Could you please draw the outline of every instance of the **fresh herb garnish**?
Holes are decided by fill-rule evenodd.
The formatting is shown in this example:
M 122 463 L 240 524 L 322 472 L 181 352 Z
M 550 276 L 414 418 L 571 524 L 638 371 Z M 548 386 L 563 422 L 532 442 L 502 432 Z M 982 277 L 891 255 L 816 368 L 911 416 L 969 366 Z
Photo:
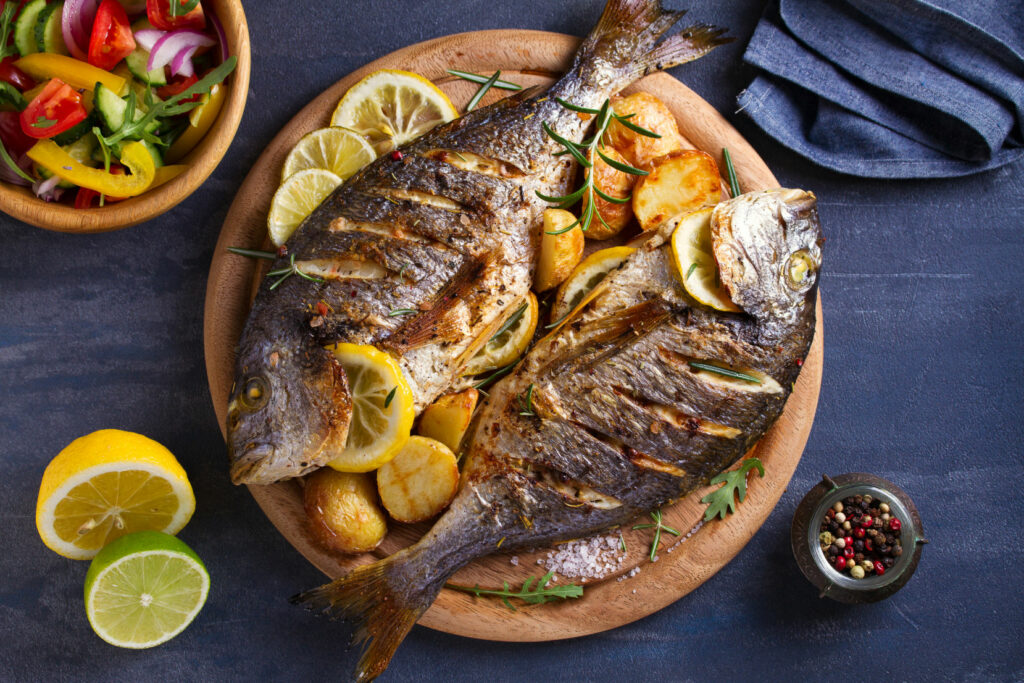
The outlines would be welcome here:
M 698 263 L 694 262 L 689 266 L 685 277 L 684 280 L 688 280 L 689 278 L 697 267 Z
M 296 266 L 295 259 L 295 254 L 291 254 L 289 264 L 287 267 L 272 271 L 267 274 L 270 277 L 281 276 L 278 280 L 271 284 L 269 289 L 274 290 L 287 279 L 293 275 L 298 275 L 307 280 L 314 282 L 325 282 L 322 278 L 310 275 L 303 272 Z
M 384 408 L 387 409 L 394 398 L 396 394 L 397 390 L 397 386 L 394 386 L 387 395 L 384 402 Z
M 528 307 L 528 303 L 524 302 L 513 315 L 508 318 L 502 325 L 492 336 L 488 341 L 489 343 L 497 338 L 516 324 Z
M 235 247 L 227 247 L 227 251 L 235 254 L 253 258 L 272 260 L 276 260 L 278 255 L 276 253 L 263 251 L 253 250 Z
M 474 109 L 484 96 L 496 82 L 501 73 L 499 69 L 483 84 L 480 87 L 466 106 L 466 112 L 472 111 Z
M 525 397 L 521 395 L 517 397 L 520 409 L 519 415 L 524 416 L 535 416 L 536 414 L 533 410 L 532 401 L 535 384 L 531 383 L 528 388 Z
M 29 175 L 14 162 L 2 142 L 0 139 L 0 157 L 7 166 L 16 174 L 30 183 L 36 182 L 36 179 Z
M 572 311 L 571 310 L 565 314 L 558 319 L 549 324 L 543 327 L 545 329 L 550 329 L 558 326 L 570 315 Z
M 0 10 L 0 59 L 19 54 L 17 48 L 13 45 L 8 44 L 11 29 L 15 13 L 21 3 L 12 1 L 4 2 L 2 10 Z
M 651 562 L 655 561 L 656 553 L 660 543 L 662 530 L 680 537 L 680 532 L 671 527 L 667 526 L 663 524 L 662 514 L 660 509 L 648 513 L 655 522 L 650 524 L 643 524 L 632 526 L 633 530 L 651 528 L 655 529 L 654 536 L 649 555 Z
M 758 377 L 745 373 L 711 364 L 694 361 L 689 361 L 690 367 L 695 369 L 708 371 L 713 373 L 732 378 L 739 379 L 749 382 L 759 384 L 763 383 Z
M 616 115 L 611 107 L 610 100 L 606 99 L 601 109 L 592 109 L 572 104 L 559 98 L 555 99 L 560 105 L 572 111 L 596 116 L 596 128 L 593 135 L 577 144 L 559 135 L 545 122 L 542 127 L 549 137 L 565 149 L 557 154 L 569 154 L 584 167 L 590 169 L 595 155 L 616 170 L 632 175 L 647 176 L 648 172 L 614 160 L 601 151 L 608 126 L 615 120 L 641 135 L 656 138 L 662 137 L 627 120 L 634 115 Z M 609 203 L 622 204 L 631 201 L 631 195 L 621 198 L 608 195 L 595 186 L 595 173 L 586 173 L 582 185 L 575 191 L 565 196 L 548 196 L 536 190 L 537 196 L 558 208 L 566 209 L 586 197 L 585 208 L 579 218 L 565 228 L 547 233 L 555 235 L 567 232 L 578 226 L 584 231 L 589 228 L 595 215 L 602 224 L 612 230 L 595 208 L 595 194 Z
M 499 380 L 502 377 L 510 372 L 514 368 L 518 361 L 513 361 L 512 363 L 497 369 L 484 379 L 481 381 L 473 385 L 473 388 L 482 391 L 487 387 Z
M 622 552 L 627 552 L 627 548 L 626 543 L 622 534 L 620 533 L 619 539 L 620 541 L 620 548 Z
M 199 4 L 200 0 L 182 0 L 178 1 L 172 0 L 169 3 L 169 12 L 171 17 L 184 16 L 196 8 Z
M 542 604 L 559 599 L 579 598 L 583 595 L 584 587 L 577 584 L 555 585 L 547 586 L 555 571 L 550 571 L 538 580 L 534 577 L 529 577 L 518 591 L 513 591 L 507 581 L 503 582 L 503 590 L 483 589 L 478 586 L 471 587 L 448 583 L 444 587 L 473 594 L 477 597 L 499 597 L 508 608 L 513 611 L 518 611 L 510 602 L 510 598 L 518 599 L 528 604 Z
M 741 466 L 737 470 L 723 472 L 711 479 L 710 484 L 724 483 L 725 485 L 702 498 L 700 502 L 708 504 L 703 520 L 710 521 L 717 516 L 721 519 L 725 519 L 726 515 L 735 511 L 736 504 L 744 501 L 746 493 L 747 472 L 755 467 L 762 478 L 765 473 L 763 465 L 757 457 L 744 460 Z
M 486 84 L 490 79 L 490 77 L 470 72 L 452 69 L 446 69 L 447 73 L 449 74 L 477 84 Z M 515 91 L 521 90 L 523 86 L 499 79 L 495 79 L 491 86 L 496 88 Z
M 199 80 L 181 92 L 165 100 L 156 101 L 151 88 L 146 90 L 144 100 L 147 110 L 139 119 L 135 118 L 137 103 L 135 92 L 129 92 L 123 125 L 109 136 L 104 136 L 98 127 L 93 127 L 93 132 L 104 145 L 111 146 L 127 138 L 143 140 L 166 147 L 166 142 L 147 129 L 155 119 L 174 116 L 190 111 L 201 104 L 201 100 L 191 102 L 186 101 L 197 95 L 207 94 L 215 84 L 222 82 L 235 68 L 237 61 L 237 56 L 231 56 Z
M 404 315 L 415 314 L 419 312 L 415 309 L 407 308 L 398 308 L 391 310 L 388 314 L 389 317 L 394 317 Z
M 727 176 L 730 186 L 730 191 L 733 197 L 738 197 L 741 193 L 739 183 L 731 157 L 729 150 L 727 148 L 723 148 L 723 157 L 727 172 Z
M 30 123 L 29 125 L 34 128 L 48 128 L 53 126 L 57 123 L 55 119 L 48 119 L 43 115 L 39 115 L 34 122 Z

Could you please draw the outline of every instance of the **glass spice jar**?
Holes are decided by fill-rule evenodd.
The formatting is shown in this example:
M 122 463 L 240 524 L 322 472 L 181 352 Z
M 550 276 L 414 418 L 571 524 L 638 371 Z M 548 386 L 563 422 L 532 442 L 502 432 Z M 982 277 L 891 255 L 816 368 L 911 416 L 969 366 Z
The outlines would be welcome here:
M 827 597 L 844 603 L 869 603 L 887 598 L 905 585 L 916 569 L 923 545 L 927 543 L 916 507 L 904 491 L 888 480 L 867 473 L 851 473 L 833 477 L 823 476 L 823 481 L 809 491 L 801 501 L 796 509 L 791 530 L 791 544 L 796 561 L 802 572 L 820 591 L 819 597 Z M 819 540 L 822 522 L 836 502 L 855 496 L 866 496 L 888 504 L 892 517 L 901 521 L 900 535 L 903 551 L 883 574 L 855 578 L 848 573 L 837 570 L 830 562 Z

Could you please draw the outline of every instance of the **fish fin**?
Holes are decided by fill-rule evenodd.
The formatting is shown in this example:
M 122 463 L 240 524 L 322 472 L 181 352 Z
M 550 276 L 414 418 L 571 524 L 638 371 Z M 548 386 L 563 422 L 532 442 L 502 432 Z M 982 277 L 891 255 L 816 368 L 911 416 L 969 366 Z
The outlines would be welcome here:
M 668 10 L 662 7 L 660 0 L 609 0 L 598 24 L 585 41 L 578 54 L 576 66 L 584 77 L 600 79 L 606 76 L 604 65 L 610 64 L 621 81 L 621 85 L 607 89 L 614 91 L 652 72 L 667 69 L 703 56 L 716 47 L 735 39 L 723 36 L 726 30 L 703 24 L 693 25 L 662 41 L 662 37 L 683 17 L 685 11 Z
M 431 605 L 443 583 L 431 584 L 420 592 L 410 593 L 410 582 L 395 569 L 402 552 L 383 560 L 356 568 L 349 574 L 322 586 L 293 596 L 289 601 L 334 619 L 347 619 L 356 626 L 351 643 L 364 645 L 355 673 L 354 681 L 372 681 L 385 670 L 398 647 L 416 622 Z

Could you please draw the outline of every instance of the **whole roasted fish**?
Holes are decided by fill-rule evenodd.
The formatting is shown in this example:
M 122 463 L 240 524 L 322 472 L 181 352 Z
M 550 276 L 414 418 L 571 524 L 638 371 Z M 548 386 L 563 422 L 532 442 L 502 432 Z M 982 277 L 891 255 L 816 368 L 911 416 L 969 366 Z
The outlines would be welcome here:
M 528 293 L 540 237 L 541 213 L 548 205 L 535 194 L 566 195 L 574 170 L 571 158 L 555 155 L 561 148 L 543 129 L 544 124 L 564 138 L 580 142 L 589 122 L 556 102 L 559 97 L 583 107 L 599 108 L 606 98 L 643 75 L 700 57 L 722 42 L 721 31 L 700 25 L 658 42 L 684 13 L 661 10 L 656 0 L 611 0 L 597 28 L 581 46 L 569 73 L 546 92 L 525 91 L 438 128 L 396 152 L 383 156 L 338 187 L 302 224 L 286 245 L 300 272 L 323 281 L 291 276 L 275 289 L 262 284 L 238 345 L 235 380 L 226 421 L 233 482 L 263 485 L 306 473 L 337 457 L 345 447 L 352 403 L 344 370 L 324 347 L 337 341 L 373 345 L 398 358 L 419 411 L 449 387 L 472 356 Z M 282 257 L 274 269 L 289 267 Z M 409 308 L 417 314 L 391 315 Z
M 413 546 L 294 599 L 310 607 L 361 622 L 355 637 L 368 643 L 358 669 L 360 679 L 379 675 L 412 625 L 432 603 L 448 576 L 467 563 L 496 549 L 512 550 L 576 538 L 613 527 L 695 490 L 745 454 L 779 416 L 811 344 L 822 239 L 813 195 L 798 189 L 749 193 L 717 205 L 711 216 L 712 245 L 723 285 L 742 313 L 708 310 L 687 297 L 666 241 L 679 217 L 656 230 L 620 267 L 601 280 L 592 299 L 532 349 L 514 373 L 497 384 L 470 429 L 467 461 L 459 494 L 431 531 Z

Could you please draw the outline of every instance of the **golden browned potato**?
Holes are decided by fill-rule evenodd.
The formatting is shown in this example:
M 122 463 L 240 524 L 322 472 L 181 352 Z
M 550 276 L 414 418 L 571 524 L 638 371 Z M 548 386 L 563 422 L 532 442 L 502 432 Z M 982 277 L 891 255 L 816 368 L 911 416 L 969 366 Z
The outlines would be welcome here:
M 654 163 L 649 175 L 642 177 L 633 192 L 633 209 L 642 229 L 647 232 L 675 215 L 720 202 L 721 196 L 721 183 L 716 163 L 710 155 L 697 150 L 680 150 L 669 154 Z
M 417 431 L 419 435 L 439 441 L 456 453 L 469 425 L 480 394 L 474 387 L 458 393 L 448 394 L 440 397 L 423 411 Z
M 411 436 L 400 452 L 377 471 L 377 483 L 381 502 L 395 520 L 403 522 L 416 522 L 426 520 L 440 513 L 451 501 L 457 492 L 460 476 L 455 455 L 448 447 L 438 441 L 421 436 Z
M 568 211 L 561 209 L 545 209 L 543 213 L 543 232 L 538 263 L 534 279 L 534 289 L 540 293 L 558 285 L 568 277 L 581 259 L 584 247 L 584 232 L 576 226 L 569 230 L 560 232 L 576 221 L 576 217 Z
M 378 505 L 372 474 L 343 473 L 326 467 L 315 472 L 305 479 L 304 505 L 314 537 L 328 549 L 350 553 L 358 553 L 370 551 L 379 545 L 387 533 L 386 517 Z
M 660 135 L 660 138 L 650 138 L 631 130 L 614 119 L 608 126 L 608 138 L 612 147 L 622 154 L 629 164 L 647 171 L 656 159 L 672 152 L 683 148 L 683 141 L 678 129 L 675 117 L 665 104 L 651 94 L 644 92 L 639 92 L 628 96 L 612 98 L 612 108 L 617 115 L 635 114 L 628 121 Z
M 634 218 L 631 202 L 621 203 L 610 202 L 595 194 L 595 210 L 600 214 L 601 220 L 595 214 L 585 234 L 586 237 L 596 239 L 607 239 L 616 235 Z M 595 176 L 595 187 L 610 196 L 618 198 L 628 198 L 639 176 L 623 172 L 612 167 L 597 155 L 593 155 L 592 161 L 593 167 L 585 172 L 589 175 L 592 171 Z M 630 163 L 612 147 L 606 147 L 601 150 L 606 156 L 620 163 Z M 584 195 L 582 210 L 585 212 L 588 204 L 588 196 Z

